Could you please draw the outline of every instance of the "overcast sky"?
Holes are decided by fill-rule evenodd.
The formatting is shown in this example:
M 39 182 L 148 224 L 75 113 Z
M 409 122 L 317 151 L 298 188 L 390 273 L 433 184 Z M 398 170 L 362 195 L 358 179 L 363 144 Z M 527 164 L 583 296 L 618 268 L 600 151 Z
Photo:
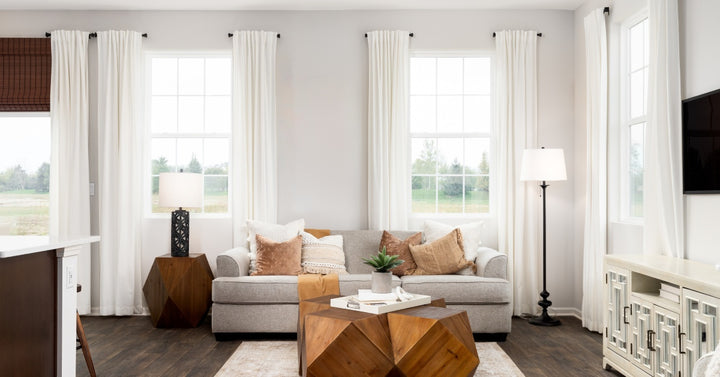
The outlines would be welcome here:
M 48 113 L 40 117 L 32 116 L 13 116 L 9 112 L 0 117 L 0 171 L 20 164 L 28 174 L 35 173 L 43 162 L 50 162 L 50 119 Z

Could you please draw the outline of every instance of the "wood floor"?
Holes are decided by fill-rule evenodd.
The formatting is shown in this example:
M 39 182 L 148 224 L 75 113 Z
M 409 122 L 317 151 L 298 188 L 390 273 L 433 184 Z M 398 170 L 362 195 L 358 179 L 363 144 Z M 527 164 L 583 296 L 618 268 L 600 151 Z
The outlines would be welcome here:
M 149 317 L 87 317 L 82 317 L 98 377 L 126 376 L 214 376 L 241 342 L 237 340 L 217 342 L 212 334 L 208 317 L 197 329 L 156 329 L 152 325 Z M 539 327 L 530 325 L 522 318 L 513 318 L 512 331 L 505 342 L 499 343 L 527 377 L 589 377 L 596 376 L 613 377 L 619 374 L 602 370 L 602 339 L 600 334 L 592 333 L 582 328 L 579 320 L 571 317 L 561 317 L 563 324 L 558 327 Z M 81 351 L 77 351 L 77 376 L 89 376 Z

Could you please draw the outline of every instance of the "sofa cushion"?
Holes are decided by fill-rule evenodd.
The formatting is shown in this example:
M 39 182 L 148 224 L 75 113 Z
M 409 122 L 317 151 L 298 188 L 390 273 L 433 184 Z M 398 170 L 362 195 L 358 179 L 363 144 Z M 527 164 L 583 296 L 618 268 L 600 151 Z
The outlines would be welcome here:
M 377 253 L 383 231 L 375 230 L 352 230 L 348 231 L 340 230 L 332 230 L 331 233 L 343 236 L 346 269 L 351 274 L 370 274 L 374 269 L 370 266 L 364 264 L 362 258 L 366 258 Z M 391 233 L 399 238 L 405 239 L 416 233 L 411 231 L 396 231 L 390 230 Z
M 302 237 L 298 235 L 294 238 L 285 242 L 275 242 L 258 234 L 256 236 L 257 251 L 256 270 L 250 275 L 298 275 L 302 270 L 301 263 L 301 257 Z
M 425 242 L 432 242 L 444 236 L 454 229 L 459 229 L 463 237 L 463 248 L 465 255 L 465 259 L 471 261 L 475 261 L 478 255 L 478 249 L 482 243 L 481 238 L 484 227 L 484 222 L 476 222 L 464 224 L 455 227 L 435 221 L 430 220 L 426 220 L 424 224 L 424 232 Z M 470 268 L 465 268 L 456 273 L 467 275 L 473 275 L 474 271 Z
M 212 294 L 214 303 L 227 304 L 298 304 L 297 283 L 297 276 L 260 275 L 256 276 L 224 277 L 213 280 Z M 371 274 L 349 274 L 347 275 L 339 275 L 340 295 L 347 295 L 357 294 L 357 289 L 371 289 Z M 393 276 L 393 287 L 400 286 L 401 282 L 398 277 Z
M 438 298 L 444 298 L 447 304 L 491 304 L 510 303 L 511 289 L 510 283 L 506 280 L 497 278 L 487 278 L 475 276 L 459 275 L 413 275 L 401 277 L 403 289 L 410 293 L 423 294 Z
M 382 251 L 384 246 L 386 249 L 387 255 L 397 255 L 403 262 L 402 264 L 390 270 L 394 274 L 398 276 L 411 275 L 415 272 L 417 265 L 414 260 L 409 248 L 410 245 L 418 245 L 422 243 L 422 233 L 419 232 L 404 240 L 395 236 L 389 232 L 384 231 L 381 240 L 378 251 Z
M 432 242 L 421 245 L 410 245 L 409 247 L 417 267 L 414 274 L 421 275 L 452 274 L 470 266 L 474 266 L 474 263 L 465 259 L 463 249 L 463 243 L 462 234 L 459 229 L 454 229 L 445 236 L 438 239 Z
M 247 220 L 248 237 L 250 256 L 250 270 L 252 273 L 255 269 L 257 248 L 256 235 L 259 234 L 275 242 L 285 242 L 301 234 L 305 224 L 304 219 L 300 219 L 291 222 L 285 225 L 274 224 L 253 220 Z
M 345 256 L 343 250 L 343 237 L 339 235 L 329 235 L 318 239 L 308 232 L 302 232 L 302 258 L 301 263 L 304 273 L 321 274 L 347 274 L 345 267 Z

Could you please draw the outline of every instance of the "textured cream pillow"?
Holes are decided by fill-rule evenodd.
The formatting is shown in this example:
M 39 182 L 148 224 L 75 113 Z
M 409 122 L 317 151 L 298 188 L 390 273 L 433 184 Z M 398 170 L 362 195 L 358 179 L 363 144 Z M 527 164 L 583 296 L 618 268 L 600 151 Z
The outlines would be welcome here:
M 297 275 L 303 271 L 300 264 L 301 256 L 302 237 L 299 235 L 285 242 L 275 242 L 260 235 L 256 235 L 257 253 L 256 270 L 250 275 Z
M 482 245 L 481 237 L 481 233 L 484 227 L 484 222 L 475 222 L 465 224 L 455 227 L 435 221 L 430 220 L 426 220 L 424 224 L 424 228 L 423 232 L 425 237 L 425 242 L 431 242 L 441 238 L 454 229 L 458 229 L 461 231 L 463 240 L 463 247 L 466 259 L 474 262 L 478 255 L 478 248 Z
M 300 219 L 291 222 L 285 225 L 274 224 L 253 220 L 247 220 L 248 236 L 250 259 L 250 273 L 256 270 L 257 246 L 256 235 L 260 235 L 274 242 L 282 242 L 287 241 L 301 234 L 304 228 L 305 223 L 304 219 Z
M 301 264 L 305 273 L 336 274 L 347 274 L 345 263 L 345 257 L 343 249 L 343 237 L 340 235 L 331 235 L 323 237 L 319 239 L 307 232 L 302 232 L 302 253 Z
M 420 245 L 410 245 L 409 248 L 417 267 L 413 275 L 431 275 L 452 274 L 468 267 L 474 267 L 474 263 L 464 258 L 463 243 L 463 236 L 459 229 L 454 229 L 445 236 L 432 242 Z

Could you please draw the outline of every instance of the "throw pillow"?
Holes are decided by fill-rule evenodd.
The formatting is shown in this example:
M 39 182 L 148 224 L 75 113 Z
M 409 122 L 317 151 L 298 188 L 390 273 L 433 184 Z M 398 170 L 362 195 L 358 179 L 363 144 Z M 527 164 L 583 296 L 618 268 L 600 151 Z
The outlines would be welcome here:
M 422 233 L 419 232 L 403 240 L 384 230 L 381 240 L 378 251 L 382 251 L 383 247 L 386 247 L 386 253 L 389 255 L 398 255 L 399 259 L 404 260 L 404 263 L 390 270 L 394 274 L 398 276 L 413 275 L 417 267 L 409 248 L 410 245 L 420 245 L 422 242 Z
M 285 242 L 275 242 L 260 235 L 256 235 L 257 254 L 256 269 L 251 275 L 297 275 L 302 272 L 301 265 L 301 255 L 302 237 L 299 235 Z
M 475 222 L 465 224 L 455 227 L 435 221 L 429 220 L 425 220 L 424 227 L 425 242 L 432 242 L 446 235 L 455 228 L 461 231 L 463 239 L 463 247 L 466 259 L 474 262 L 478 255 L 478 249 L 482 243 L 481 239 L 484 226 L 484 222 Z M 474 272 L 470 269 L 459 272 L 463 274 L 471 274 Z
M 256 237 L 258 234 L 270 240 L 277 242 L 282 242 L 287 241 L 301 234 L 304 228 L 305 223 L 304 219 L 300 219 L 291 222 L 285 225 L 276 224 L 253 220 L 247 220 L 248 236 L 250 259 L 250 272 L 254 271 L 256 267 L 257 246 Z
M 410 245 L 409 248 L 414 259 L 417 265 L 415 275 L 430 275 L 453 274 L 465 268 L 474 266 L 473 262 L 469 261 L 464 258 L 463 243 L 463 236 L 459 229 L 454 229 L 445 236 L 432 242 L 420 245 Z
M 312 235 L 317 238 L 320 238 L 325 237 L 331 235 L 331 231 L 328 229 L 321 229 L 305 228 L 304 231 L 311 234 Z
M 307 232 L 302 232 L 302 253 L 301 264 L 305 273 L 334 274 L 347 274 L 345 266 L 345 257 L 343 249 L 343 237 L 340 235 L 331 235 L 323 237 L 319 239 Z

